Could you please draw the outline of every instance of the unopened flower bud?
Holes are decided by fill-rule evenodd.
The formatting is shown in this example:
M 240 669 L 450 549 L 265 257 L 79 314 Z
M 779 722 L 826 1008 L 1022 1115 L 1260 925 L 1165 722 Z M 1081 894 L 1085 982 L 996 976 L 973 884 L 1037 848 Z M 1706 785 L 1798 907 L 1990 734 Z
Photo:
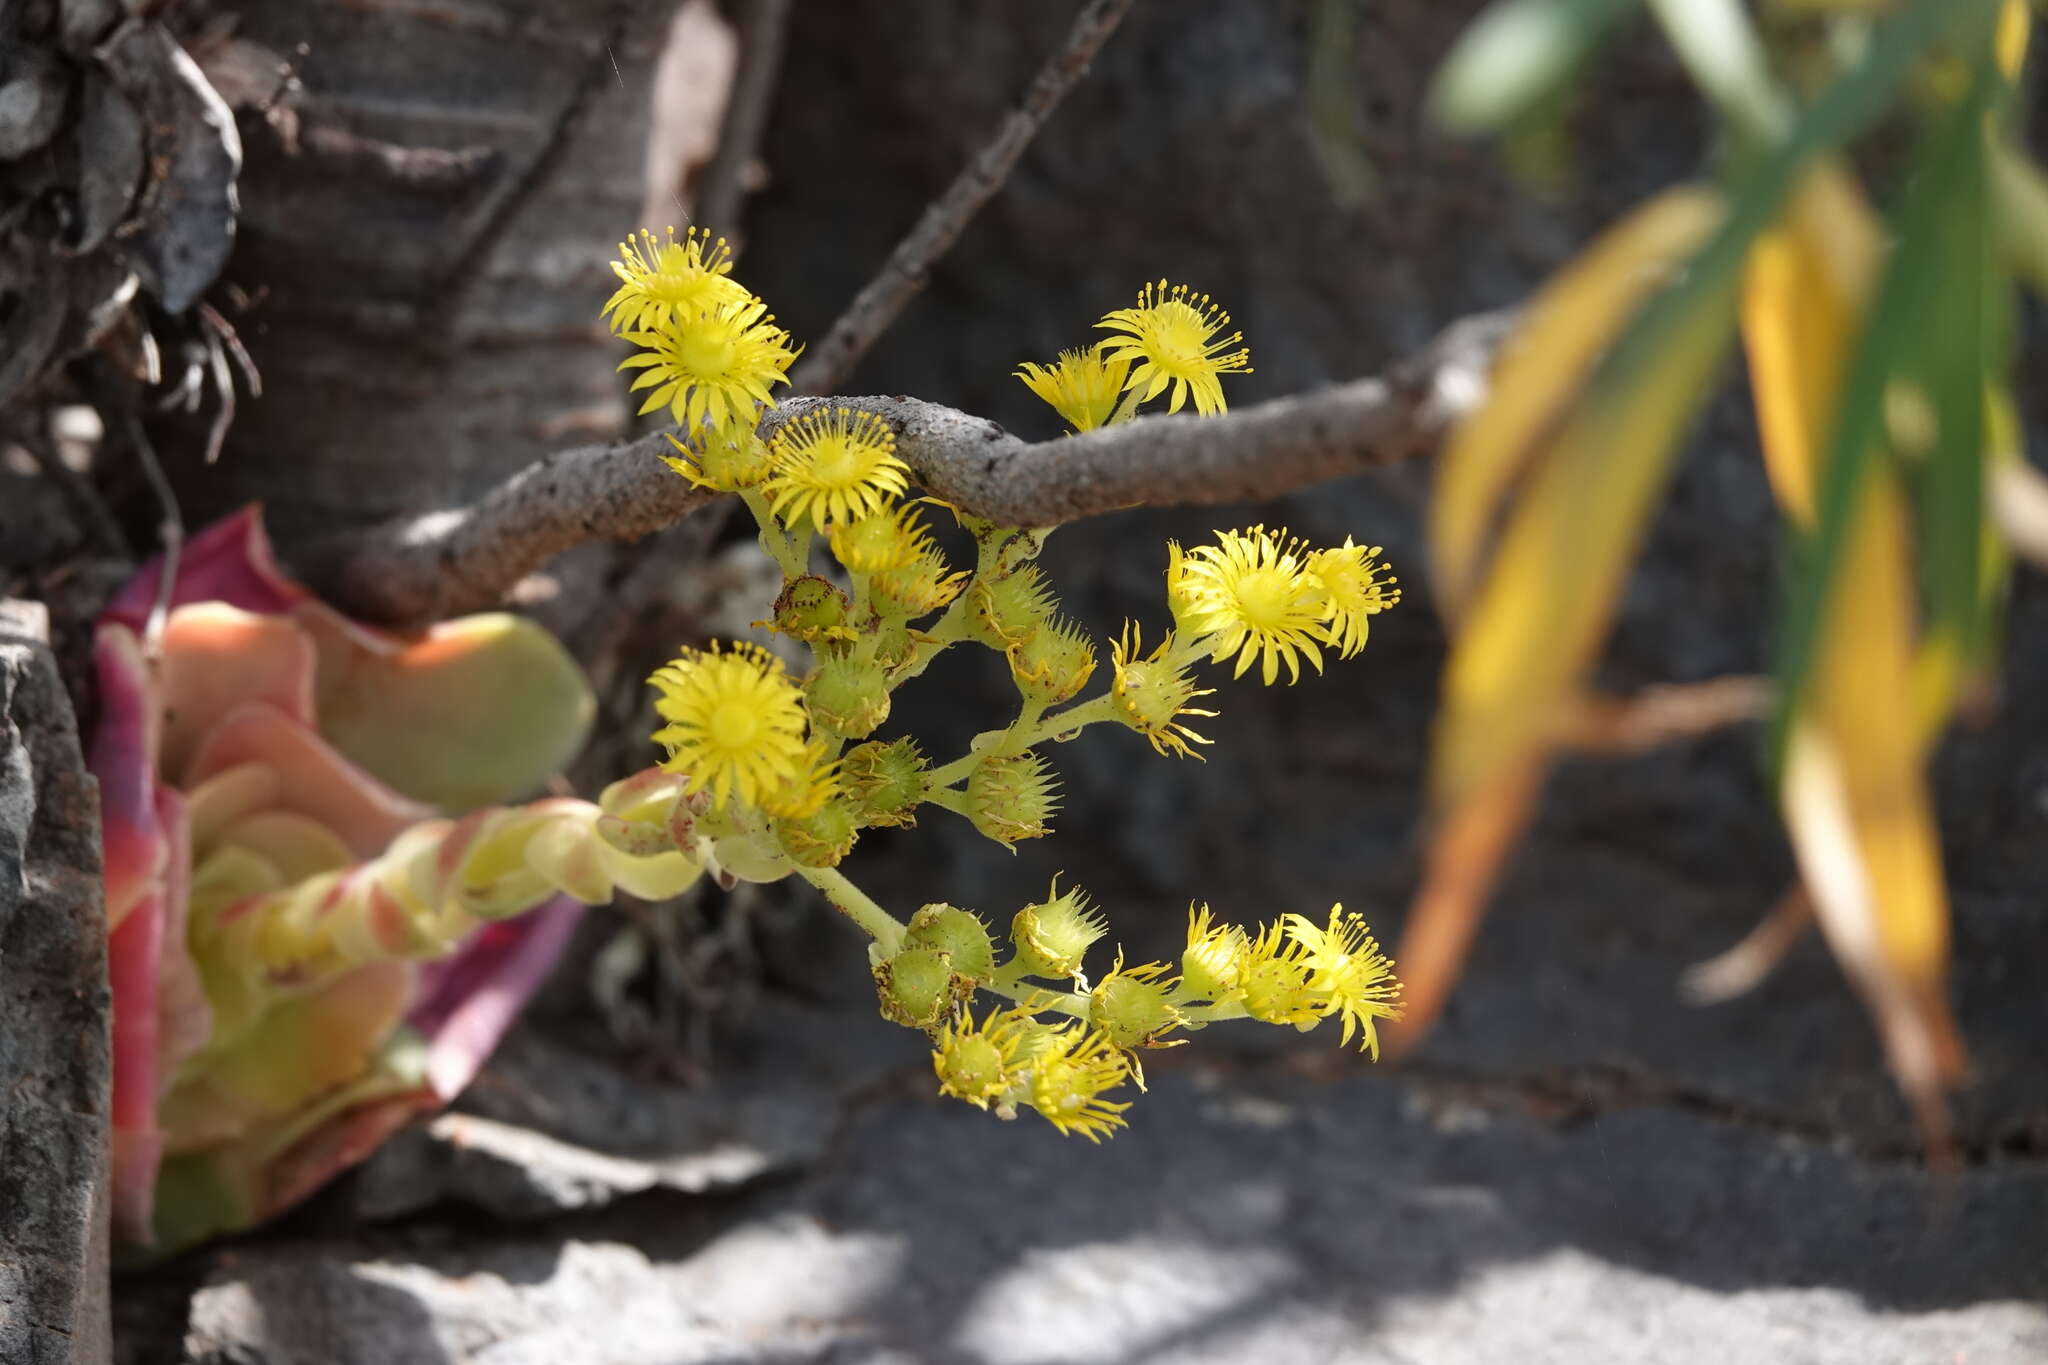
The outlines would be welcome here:
M 850 738 L 863 738 L 887 720 L 890 708 L 890 696 L 886 675 L 878 665 L 855 657 L 827 657 L 821 660 L 804 683 L 807 713 L 816 724 Z
M 965 621 L 969 637 L 996 650 L 1006 650 L 1025 643 L 1052 620 L 1057 605 L 1043 573 L 1036 565 L 1027 565 L 1003 577 L 976 581 Z
M 848 750 L 841 762 L 839 779 L 863 826 L 911 826 L 916 823 L 915 810 L 928 793 L 928 765 L 912 740 L 907 737 L 888 742 L 872 741 Z
M 1046 901 L 1022 908 L 1012 920 L 1012 940 L 1018 957 L 1027 967 L 1032 975 L 1049 979 L 1065 979 L 1079 975 L 1089 947 L 1105 935 L 1108 926 L 1078 887 L 1059 894 L 1055 879 Z
M 1124 1049 L 1157 1045 L 1162 1035 L 1184 1024 L 1187 1020 L 1171 1002 L 1172 986 L 1163 979 L 1170 969 L 1163 963 L 1150 963 L 1125 970 L 1120 954 L 1116 965 L 1090 993 L 1089 1019 L 1113 1045 Z
M 1009 649 L 1007 656 L 1017 688 L 1025 699 L 1046 707 L 1064 702 L 1079 694 L 1096 668 L 1096 650 L 1085 632 L 1073 623 L 1054 620 L 1047 623 L 1024 642 Z
M 949 955 L 934 949 L 922 948 L 901 951 L 875 967 L 874 973 L 883 1017 L 912 1028 L 931 1029 L 948 1017 L 958 1001 L 971 994 L 972 988 L 953 972 Z
M 1249 944 L 1242 929 L 1233 925 L 1217 926 L 1212 923 L 1209 907 L 1204 904 L 1198 911 L 1191 908 L 1187 944 L 1181 960 L 1181 973 L 1184 990 L 1189 998 L 1220 1002 L 1232 997 L 1243 983 L 1249 950 Z
M 985 981 L 993 974 L 995 965 L 993 943 L 985 925 L 972 913 L 947 904 L 938 903 L 924 906 L 910 918 L 904 940 L 905 948 L 931 948 L 947 953 L 955 972 L 975 982 Z
M 859 826 L 854 812 L 846 801 L 834 799 L 826 802 L 816 812 L 801 818 L 776 820 L 774 828 L 778 839 L 791 858 L 803 866 L 816 868 L 836 866 L 851 850 L 858 837 Z
M 1017 840 L 1040 837 L 1049 833 L 1048 817 L 1058 808 L 1057 783 L 1046 761 L 1032 751 L 1015 756 L 986 758 L 976 767 L 965 788 L 965 809 L 977 830 L 1008 848 Z

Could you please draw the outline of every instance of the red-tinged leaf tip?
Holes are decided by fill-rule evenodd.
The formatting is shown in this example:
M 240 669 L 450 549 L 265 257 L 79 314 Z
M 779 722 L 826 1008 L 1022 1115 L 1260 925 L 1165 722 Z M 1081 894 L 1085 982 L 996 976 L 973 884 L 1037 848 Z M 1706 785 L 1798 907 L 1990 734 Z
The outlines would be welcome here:
M 102 712 L 90 749 L 90 767 L 99 785 L 107 914 L 110 929 L 118 929 L 133 909 L 155 889 L 169 852 L 156 814 L 155 793 L 160 709 L 136 632 L 120 625 L 102 625 L 96 634 L 94 656 Z
M 189 540 L 183 547 L 169 605 L 174 609 L 191 603 L 222 602 L 254 613 L 282 614 L 310 596 L 310 591 L 283 575 L 263 525 L 260 506 L 252 504 Z M 161 554 L 148 561 L 102 615 L 102 622 L 118 622 L 140 632 L 155 602 L 164 565 Z

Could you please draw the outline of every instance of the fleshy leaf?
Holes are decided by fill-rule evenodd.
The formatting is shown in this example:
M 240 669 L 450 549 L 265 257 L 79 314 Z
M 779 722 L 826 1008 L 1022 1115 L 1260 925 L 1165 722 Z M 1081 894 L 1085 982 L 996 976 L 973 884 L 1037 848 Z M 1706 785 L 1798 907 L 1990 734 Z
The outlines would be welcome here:
M 244 701 L 264 701 L 303 724 L 312 724 L 314 655 L 310 639 L 287 617 L 257 615 L 217 601 L 181 607 L 170 614 L 164 630 L 159 670 L 164 727 L 158 768 L 165 774 L 181 774 L 203 737 L 233 708 Z
M 309 816 L 341 837 L 359 857 L 375 856 L 404 827 L 433 814 L 429 808 L 407 799 L 359 771 L 323 739 L 285 713 L 263 702 L 247 702 L 235 708 L 203 739 L 186 773 L 187 786 L 246 763 L 263 762 L 277 769 L 280 777 L 279 806 Z
M 580 669 L 555 638 L 528 620 L 507 614 L 482 614 L 431 627 L 420 638 L 370 648 L 329 608 L 309 602 L 296 613 L 320 652 L 315 694 L 321 732 L 347 757 L 405 795 L 452 812 L 508 800 L 534 790 L 576 754 L 588 732 L 595 705 Z

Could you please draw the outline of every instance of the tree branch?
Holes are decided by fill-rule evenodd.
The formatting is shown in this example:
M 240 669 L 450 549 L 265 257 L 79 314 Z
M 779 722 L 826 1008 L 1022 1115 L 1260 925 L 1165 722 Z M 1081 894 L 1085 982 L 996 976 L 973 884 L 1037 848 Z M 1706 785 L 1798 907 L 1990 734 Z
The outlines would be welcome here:
M 1451 422 L 1482 400 L 1492 360 L 1515 315 L 1503 311 L 1464 319 L 1387 374 L 1236 410 L 1217 417 L 1157 416 L 1041 443 L 1025 442 L 989 420 L 908 397 L 791 398 L 768 411 L 759 428 L 766 437 L 795 416 L 825 404 L 875 412 L 895 430 L 899 452 L 926 491 L 977 515 L 1008 525 L 1055 525 L 1138 505 L 1209 505 L 1269 499 L 1313 484 L 1418 457 L 1430 450 Z M 673 449 L 659 433 L 617 447 L 589 446 L 552 455 L 514 476 L 470 507 L 411 517 L 315 542 L 294 558 L 298 568 L 331 602 L 364 618 L 398 624 L 423 622 L 497 603 L 506 587 L 562 550 L 594 538 L 635 539 L 667 526 L 713 497 L 676 476 L 657 457 Z
M 869 348 L 923 286 L 929 266 L 952 245 L 966 225 L 1007 178 L 1021 154 L 1129 10 L 1134 0 L 1090 0 L 1076 17 L 1064 41 L 1038 71 L 1017 108 L 1009 112 L 993 136 L 930 205 L 881 268 L 791 375 L 792 392 L 803 396 L 828 393 L 839 386 Z
M 718 149 L 708 169 L 698 202 L 697 223 L 729 239 L 736 253 L 740 248 L 739 218 L 751 168 L 758 157 L 774 95 L 779 85 L 791 0 L 750 0 L 741 34 L 737 69 L 724 117 Z

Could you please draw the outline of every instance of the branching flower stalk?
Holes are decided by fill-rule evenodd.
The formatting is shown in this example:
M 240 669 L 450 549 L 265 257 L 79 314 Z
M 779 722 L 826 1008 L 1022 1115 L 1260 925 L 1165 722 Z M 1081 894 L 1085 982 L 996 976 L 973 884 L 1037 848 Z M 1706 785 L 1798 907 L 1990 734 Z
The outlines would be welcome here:
M 1114 963 L 1091 984 L 1085 959 L 1109 926 L 1077 887 L 1016 910 L 1003 933 L 970 911 L 937 901 L 901 918 L 868 896 L 841 869 L 863 830 L 913 825 L 926 806 L 956 814 L 1005 847 L 1050 833 L 1060 787 L 1047 751 L 1098 724 L 1131 729 L 1162 756 L 1195 757 L 1210 740 L 1190 727 L 1216 718 L 1195 670 L 1217 662 L 1269 685 L 1363 648 L 1372 617 L 1400 600 L 1377 546 L 1312 547 L 1281 529 L 1254 526 L 1187 549 L 1168 543 L 1164 584 L 1173 624 L 1150 644 L 1134 622 L 1105 650 L 1062 612 L 1039 560 L 1051 528 L 1002 527 L 932 498 L 916 499 L 890 425 L 868 413 L 822 407 L 760 439 L 756 424 L 798 350 L 732 277 L 722 242 L 642 236 L 623 247 L 606 319 L 639 350 L 624 364 L 681 423 L 668 464 L 694 486 L 742 498 L 785 582 L 764 625 L 810 649 L 802 677 L 755 645 L 687 649 L 653 675 L 665 762 L 628 782 L 660 799 L 638 805 L 633 819 L 544 812 L 504 826 L 558 829 L 543 873 L 574 853 L 580 869 L 623 854 L 677 856 L 729 883 L 802 877 L 871 939 L 870 964 L 883 1017 L 928 1034 L 940 1091 L 1007 1118 L 1032 1108 L 1063 1132 L 1098 1140 L 1124 1125 L 1128 1102 L 1109 1097 L 1128 1083 L 1145 1084 L 1138 1056 L 1219 1021 L 1243 1019 L 1308 1029 L 1331 1017 L 1376 1056 L 1375 1021 L 1398 1017 L 1400 985 L 1361 917 L 1334 906 L 1322 922 L 1291 914 L 1256 929 L 1216 923 L 1206 905 L 1193 912 L 1180 962 Z M 1208 416 L 1226 411 L 1222 376 L 1249 371 L 1249 355 L 1222 308 L 1189 288 L 1159 280 L 1097 324 L 1107 338 L 1016 373 L 1077 432 L 1128 422 L 1155 399 Z M 910 737 L 881 738 L 896 690 L 961 644 L 982 646 L 1004 659 L 1019 697 L 1014 718 L 975 737 L 964 755 L 933 765 Z M 932 508 L 946 510 L 977 545 L 972 570 L 953 568 L 926 525 Z M 1002 1003 L 977 1011 L 983 992 Z

